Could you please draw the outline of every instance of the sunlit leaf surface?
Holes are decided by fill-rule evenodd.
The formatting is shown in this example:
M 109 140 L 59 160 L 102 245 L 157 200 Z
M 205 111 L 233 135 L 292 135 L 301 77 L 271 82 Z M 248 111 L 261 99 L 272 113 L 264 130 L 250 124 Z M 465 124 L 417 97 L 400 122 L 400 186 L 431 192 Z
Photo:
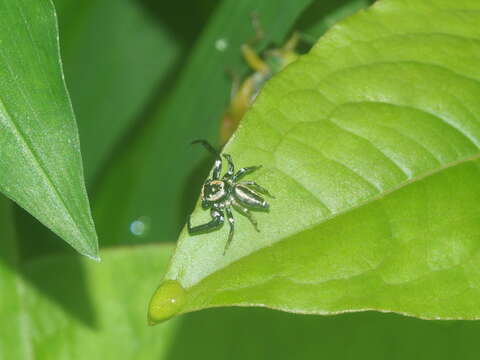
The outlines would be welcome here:
M 248 114 L 243 126 L 223 151 L 231 154 L 239 167 L 262 164 L 264 168 L 248 178 L 257 181 L 275 195 L 270 212 L 255 214 L 262 230 L 258 235 L 245 217 L 236 214 L 237 226 L 234 240 L 227 254 L 222 256 L 229 226 L 213 233 L 192 237 L 184 230 L 166 277 L 168 286 L 160 286 L 151 303 L 150 316 L 153 322 L 174 315 L 156 305 L 172 295 L 172 281 L 183 289 L 180 313 L 209 307 L 230 305 L 263 306 L 299 313 L 329 314 L 370 309 L 396 312 L 424 318 L 480 318 L 480 181 L 480 67 L 480 3 L 474 0 L 447 1 L 384 0 L 333 27 L 308 54 L 269 82 Z M 191 219 L 196 224 L 209 221 L 209 214 L 198 208 Z

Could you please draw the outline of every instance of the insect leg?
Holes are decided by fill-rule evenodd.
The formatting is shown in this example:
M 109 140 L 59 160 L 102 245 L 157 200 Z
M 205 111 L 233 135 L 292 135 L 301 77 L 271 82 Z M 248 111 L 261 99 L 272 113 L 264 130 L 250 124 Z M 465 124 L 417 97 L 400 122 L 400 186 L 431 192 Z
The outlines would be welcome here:
M 227 219 L 229 223 L 230 227 L 228 238 L 227 242 L 224 249 L 224 254 L 223 252 L 224 256 L 233 238 L 234 232 L 234 225 L 235 221 L 232 212 L 229 207 L 226 207 L 225 210 Z
M 269 191 L 255 182 L 253 181 L 245 181 L 240 183 L 240 184 L 249 186 L 251 187 L 255 190 L 272 198 L 276 198 L 274 196 L 269 193 Z
M 282 48 L 283 51 L 286 52 L 293 52 L 297 46 L 300 40 L 300 35 L 298 32 L 294 32 L 291 37 L 290 37 Z
M 237 181 L 248 174 L 253 172 L 261 168 L 263 166 L 259 165 L 261 166 L 254 166 L 250 167 L 242 168 L 234 175 L 232 179 L 235 181 Z
M 234 174 L 234 166 L 233 161 L 230 155 L 228 154 L 223 154 L 223 157 L 227 160 L 228 164 L 228 169 L 224 176 L 223 177 L 224 179 L 228 178 L 227 179 L 231 178 Z
M 193 235 L 205 232 L 208 232 L 219 228 L 224 222 L 224 217 L 222 212 L 216 209 L 212 209 L 211 212 L 212 219 L 210 222 L 193 227 L 191 225 L 191 220 L 189 215 L 187 226 L 189 234 Z
M 213 170 L 212 177 L 213 180 L 217 180 L 219 179 L 222 167 L 222 161 L 220 157 L 218 157 L 215 161 Z
M 235 202 L 232 203 L 232 204 L 235 209 L 243 215 L 247 217 L 254 227 L 257 232 L 260 232 L 257 221 L 256 221 L 251 213 L 247 208 L 243 207 L 237 203 Z
M 255 71 L 257 71 L 263 73 L 267 73 L 270 71 L 269 67 L 253 49 L 250 45 L 244 43 L 241 47 L 242 54 L 247 64 Z
M 201 139 L 192 142 L 192 144 L 196 144 L 198 143 L 202 145 L 210 152 L 216 157 L 213 170 L 212 177 L 213 180 L 218 180 L 220 176 L 222 165 L 222 160 L 217 150 L 205 140 Z

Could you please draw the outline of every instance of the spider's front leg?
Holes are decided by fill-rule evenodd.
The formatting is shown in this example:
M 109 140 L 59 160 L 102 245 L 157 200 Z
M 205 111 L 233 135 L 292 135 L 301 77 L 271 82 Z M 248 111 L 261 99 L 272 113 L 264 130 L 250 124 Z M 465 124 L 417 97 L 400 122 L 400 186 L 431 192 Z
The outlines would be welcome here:
M 228 164 L 228 169 L 226 173 L 224 174 L 223 179 L 231 179 L 234 174 L 235 169 L 232 158 L 231 157 L 229 154 L 223 154 L 223 157 L 227 160 Z
M 217 209 L 212 208 L 210 213 L 212 218 L 210 222 L 196 226 L 192 227 L 191 224 L 191 220 L 190 215 L 188 219 L 187 227 L 189 234 L 194 235 L 215 230 L 222 226 L 224 222 L 223 212 Z

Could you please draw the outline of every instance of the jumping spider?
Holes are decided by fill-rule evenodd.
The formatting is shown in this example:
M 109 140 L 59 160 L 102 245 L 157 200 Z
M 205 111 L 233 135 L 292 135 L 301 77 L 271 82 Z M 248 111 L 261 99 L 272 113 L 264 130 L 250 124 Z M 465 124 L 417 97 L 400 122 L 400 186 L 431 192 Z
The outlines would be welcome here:
M 231 209 L 232 207 L 239 212 L 248 218 L 257 231 L 259 231 L 257 223 L 248 209 L 265 211 L 269 209 L 269 205 L 260 194 L 264 194 L 273 198 L 273 196 L 264 188 L 253 181 L 238 181 L 245 176 L 261 168 L 261 166 L 255 166 L 242 168 L 236 172 L 231 156 L 227 154 L 222 155 L 228 163 L 228 170 L 220 179 L 220 175 L 222 168 L 222 160 L 219 153 L 205 140 L 197 140 L 192 143 L 197 143 L 201 144 L 216 157 L 212 177 L 207 179 L 203 185 L 201 191 L 201 200 L 202 208 L 206 210 L 210 208 L 210 214 L 212 218 L 210 222 L 193 227 L 191 226 L 190 215 L 188 219 L 188 230 L 191 235 L 212 231 L 218 229 L 223 225 L 226 215 L 230 228 L 227 242 L 224 249 L 224 255 L 233 238 L 235 221 Z

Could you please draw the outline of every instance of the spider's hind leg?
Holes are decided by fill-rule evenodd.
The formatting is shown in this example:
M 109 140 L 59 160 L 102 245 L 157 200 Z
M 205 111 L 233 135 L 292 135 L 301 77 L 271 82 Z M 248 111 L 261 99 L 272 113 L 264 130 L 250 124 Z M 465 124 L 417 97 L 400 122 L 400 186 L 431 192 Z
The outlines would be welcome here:
M 255 219 L 251 213 L 248 209 L 242 206 L 236 202 L 235 202 L 231 204 L 235 209 L 243 215 L 247 217 L 254 227 L 257 232 L 260 232 L 257 221 Z
M 258 192 L 266 195 L 272 198 L 275 198 L 268 190 L 258 184 L 254 181 L 245 181 L 240 183 L 243 185 L 246 185 L 251 187 L 254 190 Z

